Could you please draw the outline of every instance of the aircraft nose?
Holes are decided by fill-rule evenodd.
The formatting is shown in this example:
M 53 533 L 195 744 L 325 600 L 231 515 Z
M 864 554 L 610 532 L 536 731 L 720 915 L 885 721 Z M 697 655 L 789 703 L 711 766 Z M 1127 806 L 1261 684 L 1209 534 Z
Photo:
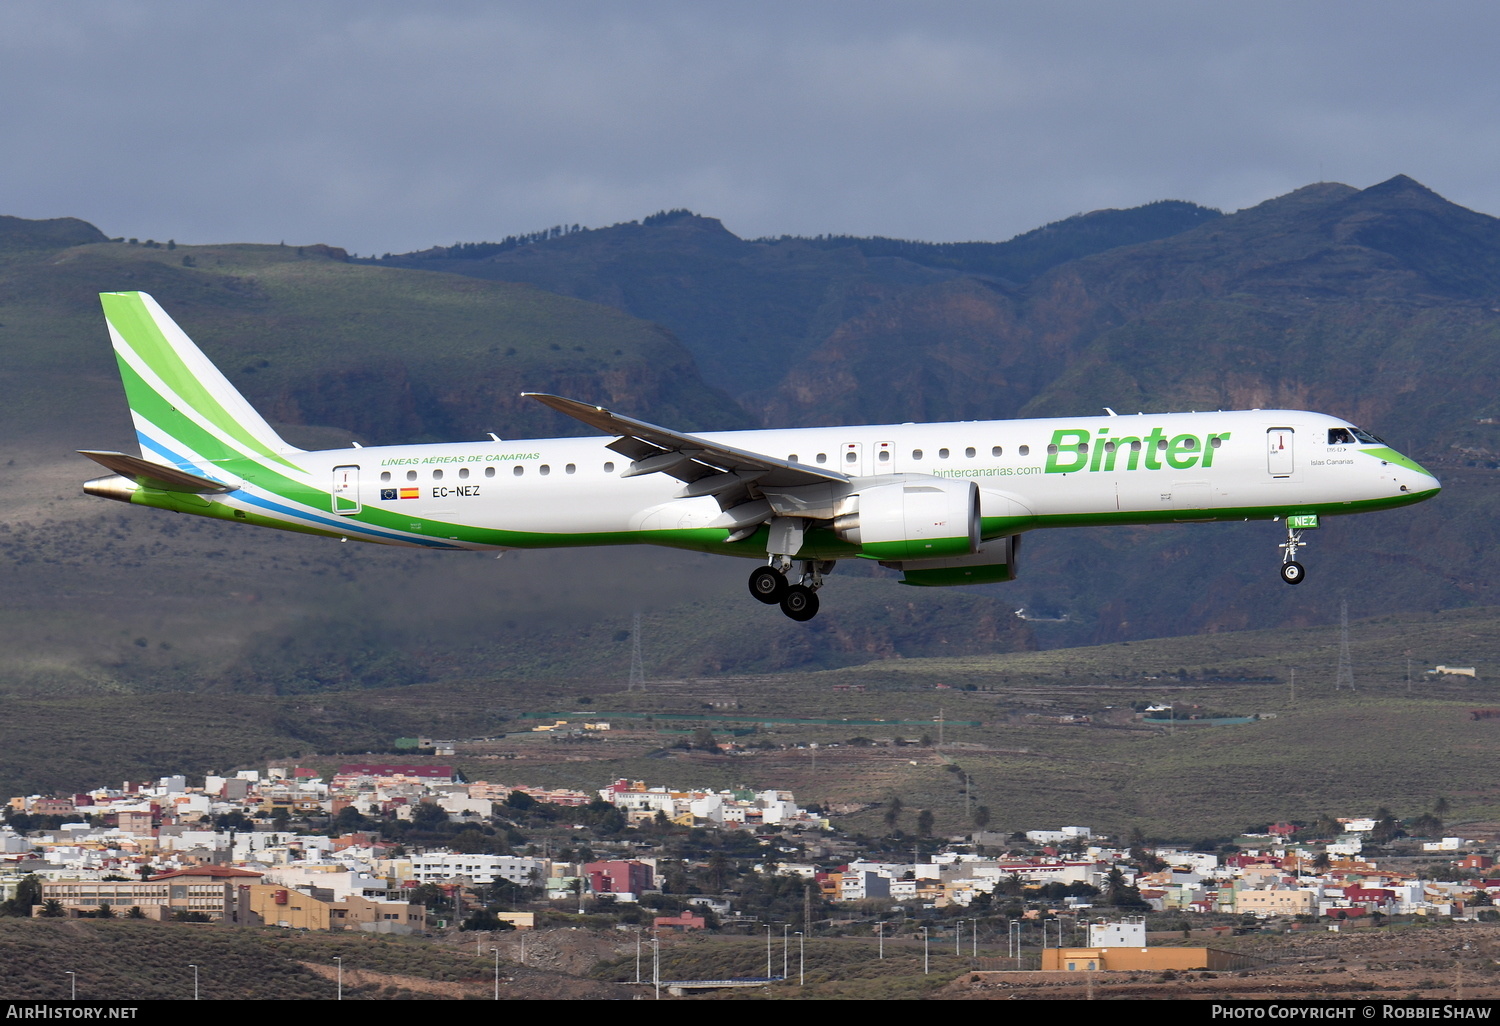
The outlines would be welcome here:
M 1408 457 L 1402 457 L 1402 470 L 1405 472 L 1400 475 L 1400 487 L 1403 492 L 1428 496 L 1436 495 L 1441 489 L 1441 484 L 1432 473 Z

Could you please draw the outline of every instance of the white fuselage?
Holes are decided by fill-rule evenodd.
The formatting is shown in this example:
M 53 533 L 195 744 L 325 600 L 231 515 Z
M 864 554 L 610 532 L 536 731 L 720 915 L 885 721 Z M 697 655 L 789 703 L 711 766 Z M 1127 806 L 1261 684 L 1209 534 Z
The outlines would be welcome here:
M 1329 444 L 1329 432 L 1348 423 L 1327 415 L 1298 411 L 1219 412 L 767 430 L 701 434 L 705 439 L 861 479 L 901 474 L 972 480 L 979 487 L 986 537 L 1046 526 L 1268 518 L 1303 512 L 1329 515 L 1402 505 L 1437 487 L 1436 481 L 1413 463 L 1379 444 Z M 678 498 L 683 483 L 659 473 L 621 478 L 631 461 L 606 447 L 613 439 L 594 437 L 379 447 L 305 453 L 299 462 L 328 481 L 339 467 L 356 499 L 344 512 L 374 507 L 410 519 L 402 531 L 456 547 L 509 547 L 644 542 L 678 544 L 671 534 L 722 524 L 720 506 L 712 497 Z M 330 512 L 324 529 L 364 540 L 424 544 L 358 525 Z M 505 533 L 505 539 L 473 543 L 432 530 L 442 523 Z

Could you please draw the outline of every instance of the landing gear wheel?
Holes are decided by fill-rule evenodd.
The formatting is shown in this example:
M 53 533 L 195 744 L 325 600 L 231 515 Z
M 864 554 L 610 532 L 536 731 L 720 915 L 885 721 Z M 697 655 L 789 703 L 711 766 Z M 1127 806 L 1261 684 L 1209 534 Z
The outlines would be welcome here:
M 789 586 L 784 574 L 769 566 L 761 566 L 751 573 L 748 584 L 750 592 L 757 600 L 767 604 L 774 604 L 781 602 Z
M 804 585 L 790 585 L 780 600 L 780 606 L 785 615 L 796 621 L 807 621 L 815 617 L 819 609 L 819 601 L 814 591 Z
M 1281 577 L 1287 584 L 1292 585 L 1300 584 L 1305 578 L 1305 569 L 1299 562 L 1289 561 L 1281 567 Z

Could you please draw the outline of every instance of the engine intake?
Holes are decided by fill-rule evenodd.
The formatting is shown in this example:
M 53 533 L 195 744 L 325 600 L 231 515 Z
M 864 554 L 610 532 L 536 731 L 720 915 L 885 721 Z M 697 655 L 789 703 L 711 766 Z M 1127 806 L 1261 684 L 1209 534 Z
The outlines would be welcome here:
M 974 553 L 979 548 L 981 526 L 979 492 L 974 482 L 935 478 L 908 479 L 904 481 L 867 488 L 845 500 L 855 508 L 833 519 L 832 527 L 840 538 L 859 547 L 861 556 L 883 560 L 915 560 L 962 556 Z

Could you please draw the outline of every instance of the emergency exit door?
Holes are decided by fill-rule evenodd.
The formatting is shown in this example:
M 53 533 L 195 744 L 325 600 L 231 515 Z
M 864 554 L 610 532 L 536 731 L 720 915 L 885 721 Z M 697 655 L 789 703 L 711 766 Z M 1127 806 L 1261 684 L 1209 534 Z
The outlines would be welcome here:
M 1295 470 L 1294 443 L 1295 434 L 1293 429 L 1288 427 L 1275 427 L 1268 430 L 1267 435 L 1268 472 L 1275 478 L 1291 477 Z
M 361 508 L 359 490 L 359 466 L 342 466 L 334 469 L 332 487 L 332 512 L 342 515 L 350 515 L 359 513 Z

